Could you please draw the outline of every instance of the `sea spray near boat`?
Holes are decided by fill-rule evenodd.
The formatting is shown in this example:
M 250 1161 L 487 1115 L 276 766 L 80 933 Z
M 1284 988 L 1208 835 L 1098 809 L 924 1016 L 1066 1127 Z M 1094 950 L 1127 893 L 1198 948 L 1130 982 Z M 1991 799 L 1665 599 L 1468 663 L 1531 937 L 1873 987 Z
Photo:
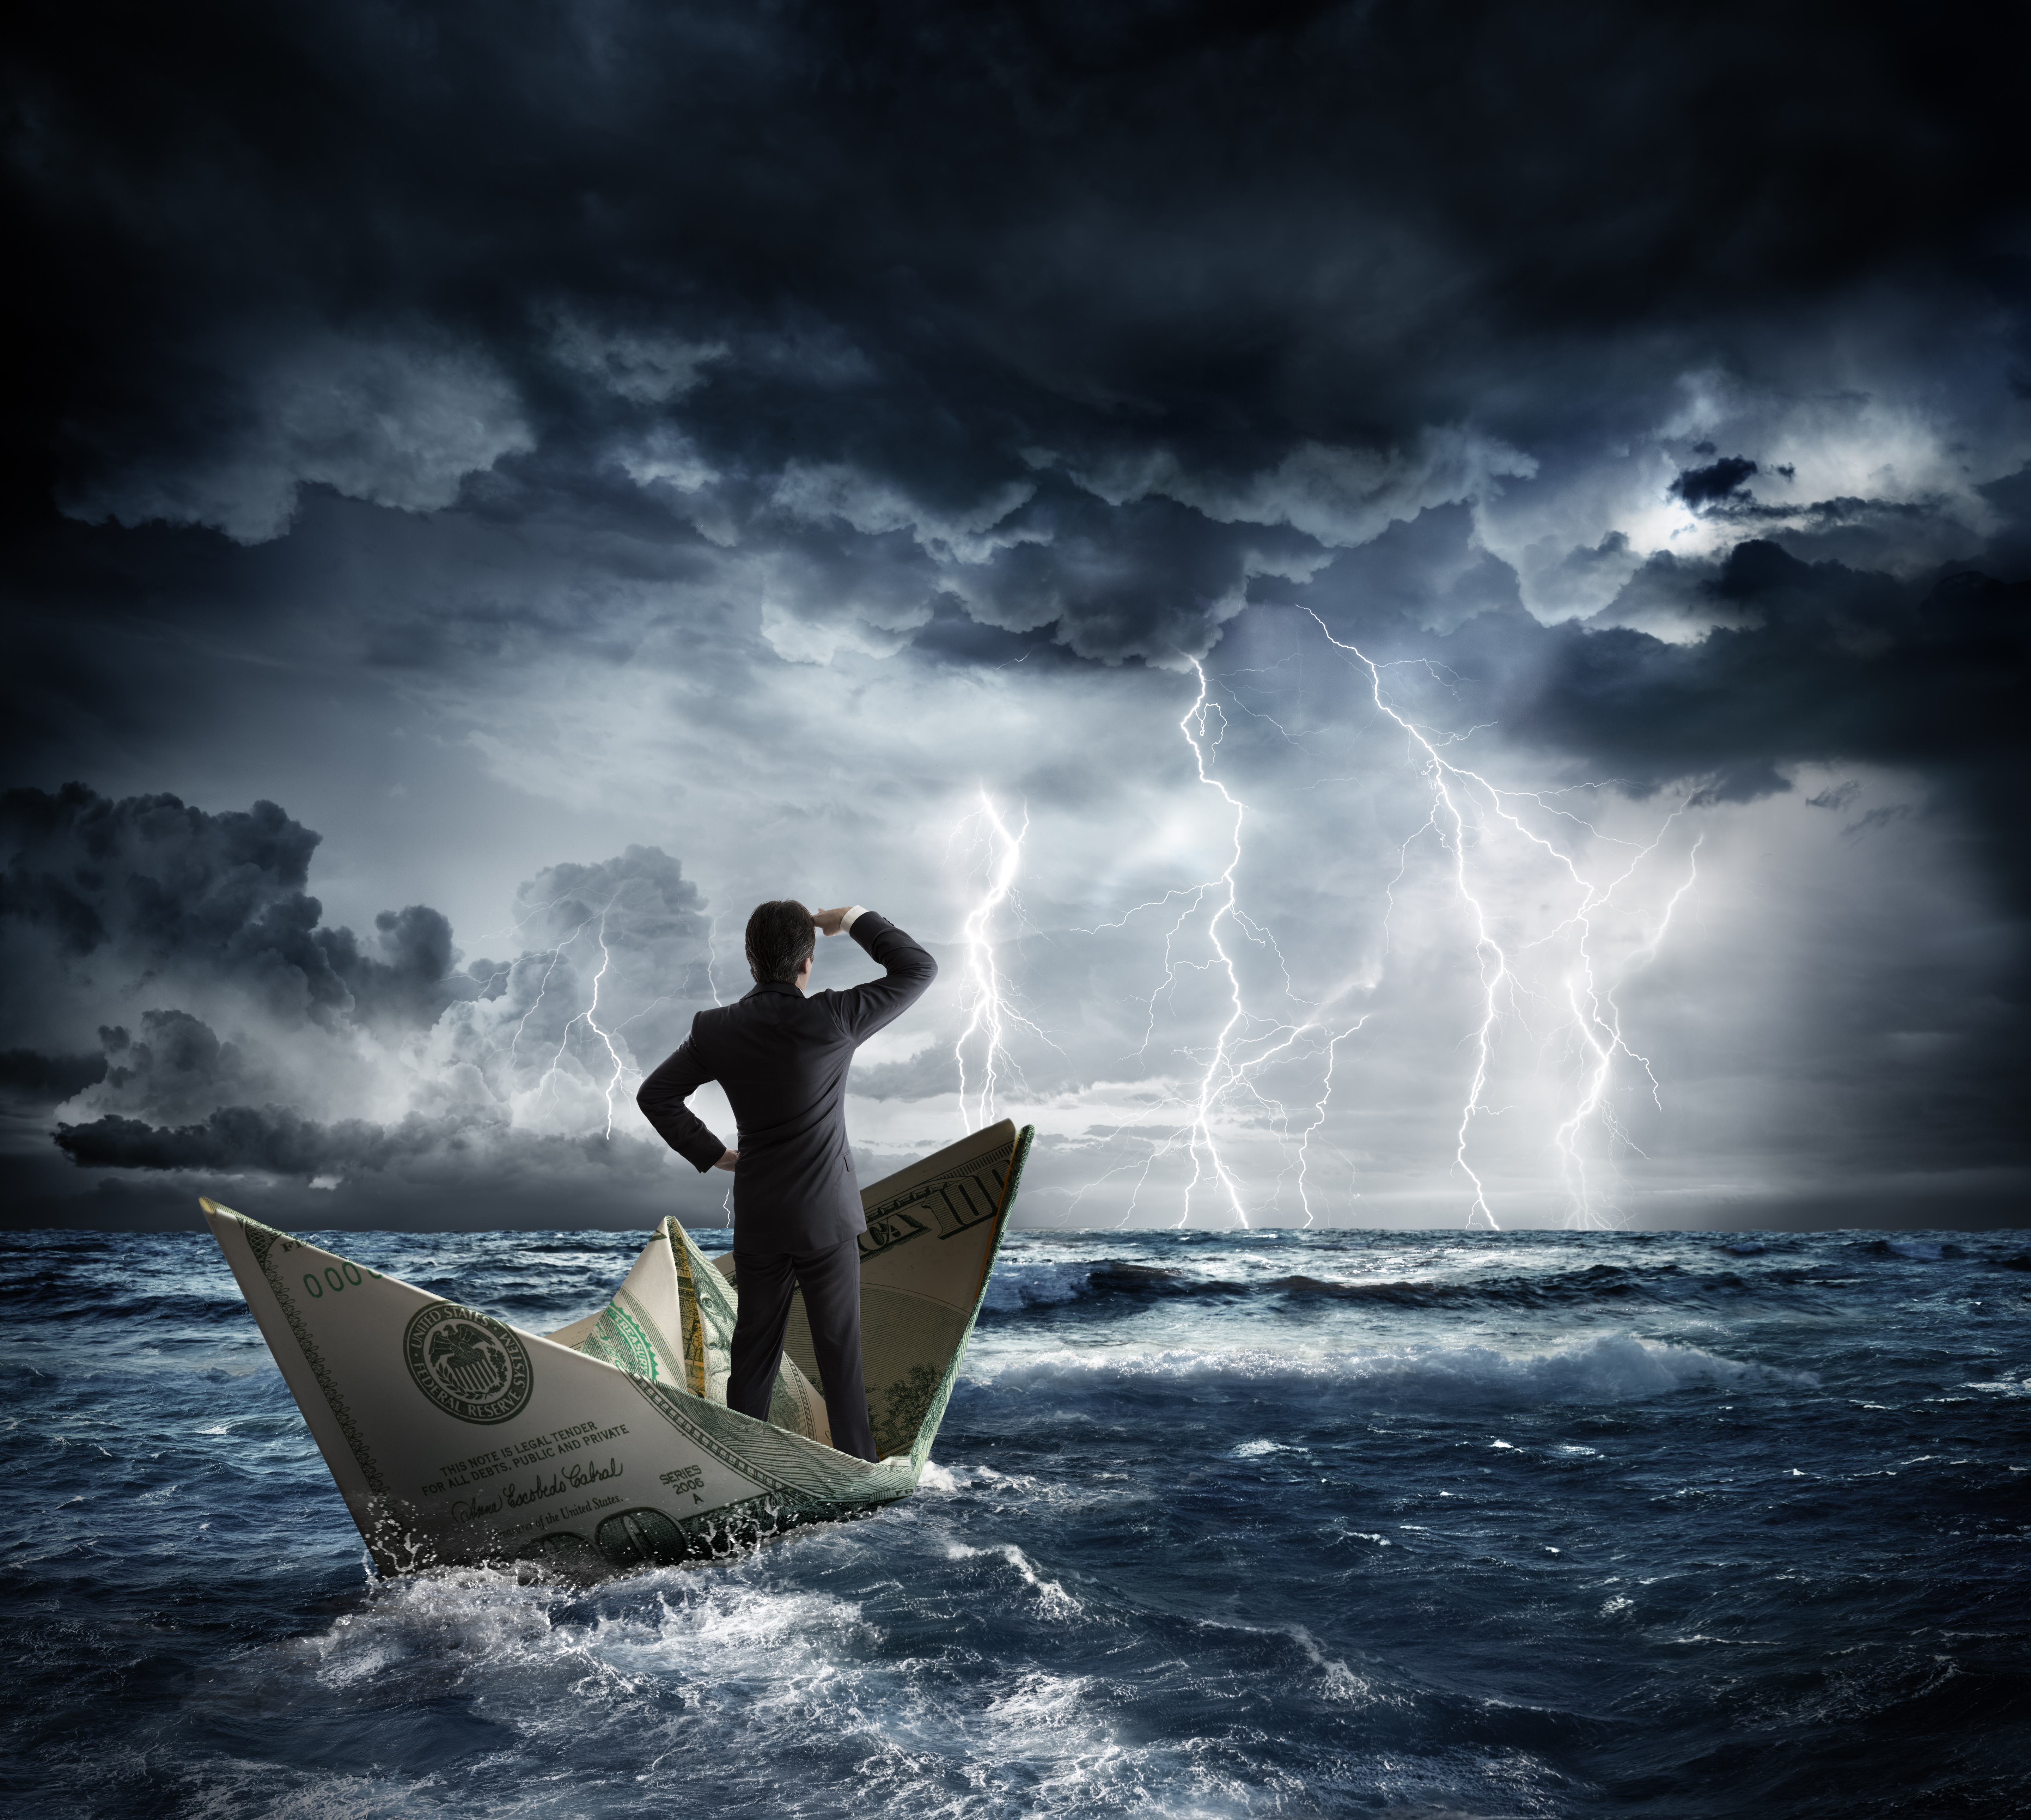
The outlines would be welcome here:
M 505 1559 L 535 1560 L 593 1573 L 704 1557 L 797 1524 L 855 1514 L 909 1495 L 917 1487 L 958 1373 L 1009 1215 L 1032 1131 L 1004 1120 L 863 1191 L 867 1230 L 860 1237 L 863 1352 L 870 1416 L 881 1458 L 871 1463 L 833 1450 L 802 1301 L 794 1302 L 769 1422 L 728 1409 L 724 1401 L 738 1289 L 731 1256 L 710 1261 L 673 1219 L 660 1226 L 605 1308 L 545 1335 L 530 1333 L 270 1228 L 207 1199 L 204 1214 L 378 1569 L 385 1573 Z

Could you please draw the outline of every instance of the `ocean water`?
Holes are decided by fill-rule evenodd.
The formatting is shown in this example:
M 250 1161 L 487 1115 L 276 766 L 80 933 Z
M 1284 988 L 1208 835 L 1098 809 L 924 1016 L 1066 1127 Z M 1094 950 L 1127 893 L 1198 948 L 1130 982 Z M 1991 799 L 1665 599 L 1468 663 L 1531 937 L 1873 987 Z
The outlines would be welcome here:
M 921 1495 L 867 1520 L 811 1529 L 740 1560 L 573 1587 L 480 1571 L 378 1581 L 289 1394 L 208 1237 L 1 1237 L 2 1796 L 9 1812 L 52 1815 L 1523 1815 L 2020 1814 L 2031 1809 L 2031 1257 L 2025 1234 L 1012 1234 Z M 505 1236 L 338 1235 L 327 1241 L 378 1267 L 542 1329 L 597 1305 L 634 1254 L 635 1238 L 566 1232 Z

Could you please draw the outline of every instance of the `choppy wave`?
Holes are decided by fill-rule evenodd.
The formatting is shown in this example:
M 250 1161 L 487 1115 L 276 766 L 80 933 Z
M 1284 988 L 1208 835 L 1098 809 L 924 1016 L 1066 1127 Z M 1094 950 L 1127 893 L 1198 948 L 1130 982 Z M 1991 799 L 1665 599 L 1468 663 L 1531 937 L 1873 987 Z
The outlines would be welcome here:
M 624 1605 L 488 1575 L 445 1576 L 372 1588 L 348 1611 L 300 1637 L 248 1653 L 233 1665 L 220 1698 L 252 1699 L 286 1725 L 300 1725 L 313 1698 L 325 1725 L 358 1713 L 485 1707 L 466 1740 L 479 1760 L 457 1777 L 402 1776 L 402 1739 L 385 1737 L 378 1774 L 306 1775 L 301 1768 L 219 1755 L 190 1766 L 196 1812 L 439 1814 L 484 1790 L 487 1813 L 520 1815 L 695 1811 L 783 1814 L 1232 1814 L 1284 1811 L 1316 1751 L 1296 1742 L 1282 1767 L 1202 1721 L 1235 1703 L 1232 1659 L 1250 1665 L 1242 1714 L 1253 1729 L 1273 1712 L 1415 1707 L 1394 1677 L 1358 1670 L 1303 1627 L 1198 1621 L 1155 1643 L 1166 1660 L 1150 1660 L 1191 1718 L 1183 1728 L 1127 1723 L 1120 1602 L 1087 1605 L 1012 1542 L 982 1547 L 922 1533 L 926 1558 L 970 1635 L 1039 1633 L 1075 1651 L 1112 1639 L 1094 1662 L 1050 1665 L 1015 1647 L 1001 1660 L 947 1651 L 917 1613 L 902 1614 L 892 1586 L 866 1589 L 863 1536 L 807 1537 L 800 1553 L 852 1584 L 849 1591 L 796 1584 L 778 1558 L 711 1576 L 669 1571 L 643 1576 Z M 1421 1775 L 1376 1753 L 1368 1773 L 1378 1788 Z M 1176 1642 L 1197 1636 L 1198 1666 L 1177 1659 Z M 296 1689 L 299 1710 L 277 1710 L 276 1688 Z M 917 1646 L 897 1649 L 899 1617 Z
M 813 1528 L 739 1561 L 580 1587 L 483 1572 L 376 1583 L 293 1402 L 206 1240 L 0 1241 L 0 1465 L 9 1488 L 0 1625 L 0 1796 L 37 1815 L 356 1820 L 362 1815 L 850 1817 L 1503 1815 L 1885 1816 L 1932 1808 L 2015 1819 L 2023 1662 L 2031 1653 L 2031 1256 L 2023 1234 L 1138 1234 L 1012 1235 L 919 1497 L 863 1521 Z M 349 1235 L 352 1256 L 535 1323 L 589 1307 L 633 1250 L 624 1236 Z
M 1273 1304 L 1297 1310 L 1325 1311 L 1334 1307 L 1444 1310 L 1556 1309 L 1634 1303 L 1683 1304 L 1761 1292 L 1768 1286 L 1750 1282 L 1731 1267 L 1693 1271 L 1675 1263 L 1640 1267 L 1597 1262 L 1564 1271 L 1418 1277 L 1336 1276 L 1303 1271 L 1254 1268 L 1245 1273 L 1209 1274 L 1201 1263 L 1182 1266 L 1117 1258 L 1023 1261 L 998 1270 L 985 1307 L 991 1316 L 1016 1317 L 1109 1312 L 1123 1305 Z
M 1596 1337 L 1536 1353 L 1511 1356 L 1487 1346 L 1425 1346 L 1388 1351 L 1292 1353 L 1258 1349 L 1127 1352 L 1115 1349 L 1052 1349 L 972 1368 L 981 1383 L 999 1390 L 1057 1390 L 1084 1396 L 1109 1389 L 1169 1385 L 1247 1389 L 1265 1386 L 1358 1399 L 1366 1404 L 1460 1409 L 1621 1402 L 1698 1386 L 1744 1391 L 1817 1386 L 1816 1374 L 1725 1358 L 1690 1346 L 1642 1339 L 1623 1334 Z

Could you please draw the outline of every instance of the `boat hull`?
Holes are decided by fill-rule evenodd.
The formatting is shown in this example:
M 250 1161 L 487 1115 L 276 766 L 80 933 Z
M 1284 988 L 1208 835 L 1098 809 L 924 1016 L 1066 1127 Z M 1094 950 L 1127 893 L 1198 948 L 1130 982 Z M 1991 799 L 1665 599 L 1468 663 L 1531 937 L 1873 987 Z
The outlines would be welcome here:
M 870 1228 L 863 1239 L 863 1346 L 871 1412 L 884 1458 L 864 1462 L 792 1429 L 739 1414 L 646 1349 L 632 1370 L 550 1337 L 524 1331 L 207 1201 L 204 1213 L 377 1565 L 384 1574 L 478 1562 L 534 1560 L 584 1574 L 721 1555 L 795 1524 L 863 1513 L 914 1491 L 950 1394 L 1012 1204 L 1030 1133 L 1003 1122 L 864 1191 Z M 785 1351 L 815 1379 L 799 1307 Z M 680 1262 L 688 1248 L 676 1231 L 667 1237 Z

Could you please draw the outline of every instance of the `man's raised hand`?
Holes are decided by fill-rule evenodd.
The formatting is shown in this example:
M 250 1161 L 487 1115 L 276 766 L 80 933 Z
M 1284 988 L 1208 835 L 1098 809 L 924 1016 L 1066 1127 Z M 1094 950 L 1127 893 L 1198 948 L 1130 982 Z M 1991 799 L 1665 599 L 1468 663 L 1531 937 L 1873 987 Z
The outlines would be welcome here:
M 845 906 L 835 908 L 813 911 L 814 925 L 822 934 L 829 937 L 840 933 L 843 927 L 843 920 L 852 906 Z

